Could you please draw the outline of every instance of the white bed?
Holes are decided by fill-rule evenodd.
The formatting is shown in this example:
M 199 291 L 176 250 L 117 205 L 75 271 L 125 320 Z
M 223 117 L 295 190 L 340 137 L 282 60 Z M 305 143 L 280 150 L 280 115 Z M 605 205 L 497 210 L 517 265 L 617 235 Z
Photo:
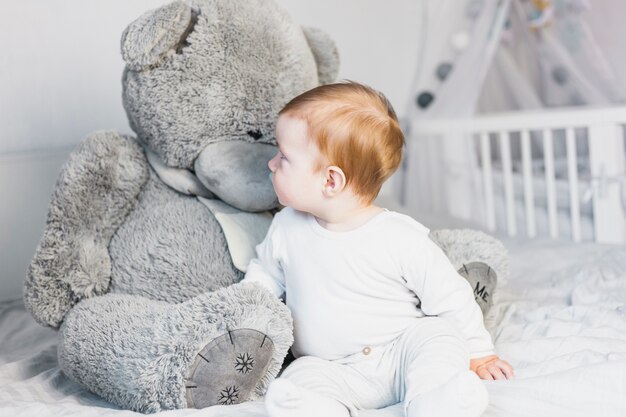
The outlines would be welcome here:
M 484 416 L 490 417 L 539 416 L 554 417 L 625 416 L 626 412 L 626 247 L 593 243 L 572 243 L 558 240 L 538 239 L 533 241 L 508 239 L 504 241 L 512 256 L 512 275 L 509 281 L 502 283 L 494 297 L 494 306 L 486 319 L 495 341 L 497 352 L 516 367 L 516 380 L 485 382 L 490 394 L 490 404 Z M 118 409 L 73 383 L 58 368 L 56 357 L 56 335 L 54 331 L 42 328 L 31 319 L 19 300 L 0 302 L 0 416 L 65 416 L 138 415 L 132 412 Z M 199 410 L 176 410 L 162 414 L 182 416 L 194 415 L 211 416 L 265 416 L 262 403 L 255 402 L 232 406 L 222 406 Z M 363 415 L 372 417 L 401 416 L 401 406 L 392 406 L 382 410 L 365 411 Z

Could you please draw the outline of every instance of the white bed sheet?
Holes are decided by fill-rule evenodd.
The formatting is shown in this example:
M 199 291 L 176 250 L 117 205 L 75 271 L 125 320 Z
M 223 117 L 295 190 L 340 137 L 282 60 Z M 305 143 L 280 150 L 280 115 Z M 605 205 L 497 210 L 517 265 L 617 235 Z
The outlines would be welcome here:
M 487 318 L 499 354 L 516 367 L 516 380 L 484 382 L 490 394 L 490 404 L 484 417 L 546 416 L 551 417 L 626 416 L 626 247 L 592 244 L 577 244 L 540 240 L 531 243 L 513 240 L 505 242 L 512 255 L 512 279 L 494 295 L 495 304 Z M 56 332 L 39 327 L 28 315 L 19 301 L 0 303 L 0 416 L 127 416 L 140 414 L 118 409 L 68 380 L 56 365 Z M 265 415 L 261 401 L 238 405 L 213 407 L 202 410 L 174 410 L 160 414 L 180 416 L 222 416 L 261 417 Z M 397 405 L 381 410 L 368 410 L 361 414 L 366 417 L 400 417 L 403 409 Z

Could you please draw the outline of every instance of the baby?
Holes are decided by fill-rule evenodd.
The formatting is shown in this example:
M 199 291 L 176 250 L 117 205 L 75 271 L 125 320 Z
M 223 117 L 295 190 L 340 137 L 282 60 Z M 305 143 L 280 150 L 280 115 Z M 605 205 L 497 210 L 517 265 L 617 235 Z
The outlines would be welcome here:
M 492 341 L 484 326 L 482 313 L 474 298 L 470 284 L 458 274 L 440 248 L 428 238 L 429 230 L 411 217 L 376 206 L 373 202 L 385 180 L 391 176 L 401 162 L 404 139 L 394 111 L 386 98 L 371 88 L 350 81 L 317 87 L 294 98 L 280 111 L 276 129 L 279 152 L 269 163 L 274 188 L 283 209 L 276 215 L 263 242 L 256 247 L 257 257 L 250 262 L 244 279 L 261 283 L 279 297 L 284 294 L 294 320 L 294 344 L 291 351 L 296 358 L 269 387 L 264 403 L 271 417 L 356 416 L 359 409 L 376 409 L 403 401 L 406 416 L 479 416 L 487 406 L 487 393 L 480 379 L 503 379 L 513 377 L 512 367 L 494 354 Z

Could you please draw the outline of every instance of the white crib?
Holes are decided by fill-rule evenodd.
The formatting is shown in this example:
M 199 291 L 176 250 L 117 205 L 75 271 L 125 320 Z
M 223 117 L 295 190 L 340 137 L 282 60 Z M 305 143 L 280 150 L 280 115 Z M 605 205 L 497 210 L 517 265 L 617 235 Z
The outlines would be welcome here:
M 576 108 L 493 114 L 464 119 L 411 120 L 407 129 L 407 150 L 401 174 L 400 199 L 405 206 L 420 210 L 446 214 L 483 225 L 488 231 L 505 233 L 511 236 L 570 238 L 576 242 L 587 240 L 605 243 L 626 243 L 626 158 L 625 143 L 626 107 Z

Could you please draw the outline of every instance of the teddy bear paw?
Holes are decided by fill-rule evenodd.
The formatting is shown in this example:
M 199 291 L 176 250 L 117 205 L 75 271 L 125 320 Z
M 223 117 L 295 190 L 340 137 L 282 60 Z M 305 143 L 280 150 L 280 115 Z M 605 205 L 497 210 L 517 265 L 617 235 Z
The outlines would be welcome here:
M 187 406 L 191 408 L 202 408 L 214 405 L 227 405 L 240 403 L 253 396 L 255 388 L 267 373 L 274 350 L 274 343 L 268 336 L 261 332 L 251 329 L 240 329 L 230 331 L 210 341 L 196 356 L 190 367 L 186 381 L 186 392 Z
M 495 290 L 497 282 L 497 274 L 490 266 L 483 262 L 471 262 L 462 265 L 462 266 L 458 271 L 459 274 L 466 278 L 472 287 L 475 299 L 482 311 L 483 315 L 486 315 L 492 305 L 492 296 Z

